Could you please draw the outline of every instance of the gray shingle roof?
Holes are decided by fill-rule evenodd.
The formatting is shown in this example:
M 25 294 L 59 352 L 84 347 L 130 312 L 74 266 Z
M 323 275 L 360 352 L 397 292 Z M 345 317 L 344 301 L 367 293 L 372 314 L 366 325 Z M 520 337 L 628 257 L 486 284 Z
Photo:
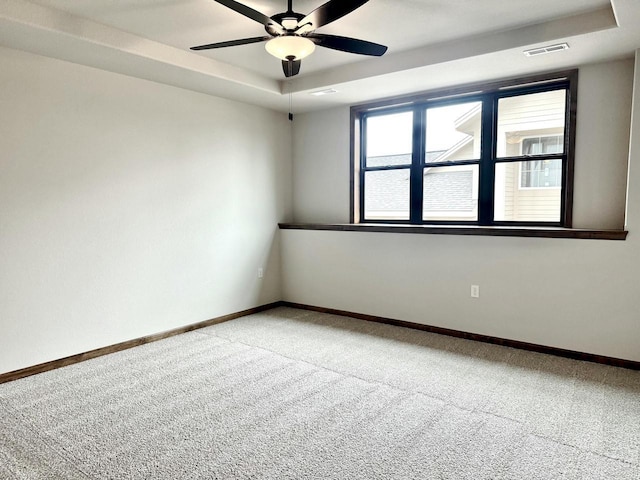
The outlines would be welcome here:
M 394 165 L 411 165 L 411 153 L 406 154 L 402 154 L 381 156 L 370 156 L 366 158 L 367 166 L 368 167 L 389 166 Z
M 399 165 L 411 165 L 411 153 L 407 153 L 403 154 L 380 156 L 370 156 L 366 158 L 367 167 L 371 167 Z M 438 151 L 426 152 L 425 157 L 425 162 L 429 163 L 440 157 L 447 151 L 444 150 Z
M 409 169 L 403 169 L 401 170 L 396 170 L 377 172 L 368 172 L 365 176 L 365 209 L 368 211 L 389 212 L 400 211 L 408 211 L 409 207 Z
M 473 187 L 473 170 L 451 171 L 436 171 L 432 169 L 425 174 L 424 179 L 425 198 L 423 203 L 425 211 L 448 211 L 465 212 L 474 210 Z M 404 169 L 379 172 L 367 172 L 365 183 L 365 207 L 367 211 L 391 212 L 408 210 L 409 202 L 409 171 Z
M 427 172 L 424 177 L 424 187 L 425 195 L 423 203 L 423 207 L 425 211 L 465 212 L 474 210 L 473 189 L 473 174 L 472 170 L 461 170 L 459 171 L 440 171 L 431 173 Z

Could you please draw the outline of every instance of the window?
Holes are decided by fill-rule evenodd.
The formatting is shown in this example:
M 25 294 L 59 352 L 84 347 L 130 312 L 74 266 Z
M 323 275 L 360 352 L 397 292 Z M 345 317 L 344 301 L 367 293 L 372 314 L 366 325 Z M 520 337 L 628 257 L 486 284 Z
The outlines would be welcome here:
M 529 138 L 523 139 L 522 144 L 523 145 L 522 152 L 523 155 L 534 155 L 547 154 L 562 153 L 564 141 L 562 135 L 555 135 L 553 136 L 549 136 Z
M 384 115 L 372 116 L 367 122 L 366 156 L 364 157 L 365 171 L 363 181 L 365 187 L 364 204 L 367 220 L 399 220 L 408 221 L 410 209 L 410 169 L 412 161 L 412 135 L 413 111 L 399 111 Z
M 571 226 L 571 216 L 577 70 L 549 75 L 421 94 L 352 108 L 353 184 L 353 222 L 364 222 L 419 224 L 430 223 L 493 225 L 540 225 Z
M 520 184 L 520 188 L 559 188 L 561 185 L 562 162 L 557 160 L 538 160 L 521 164 Z
M 520 171 L 520 188 L 560 188 L 562 177 L 562 162 L 558 160 L 535 160 L 522 165 Z M 552 136 L 541 136 L 523 139 L 522 144 L 522 155 L 528 156 L 550 154 L 562 153 L 563 149 L 564 139 L 562 135 L 554 135 Z

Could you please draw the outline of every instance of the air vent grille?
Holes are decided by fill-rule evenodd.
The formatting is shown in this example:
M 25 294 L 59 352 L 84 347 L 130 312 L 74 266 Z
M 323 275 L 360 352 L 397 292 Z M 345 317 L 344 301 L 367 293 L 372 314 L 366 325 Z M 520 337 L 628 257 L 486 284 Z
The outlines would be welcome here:
M 310 93 L 310 95 L 315 96 L 321 96 L 334 94 L 339 92 L 338 91 L 332 88 L 327 89 L 313 92 Z
M 566 43 L 561 43 L 563 44 L 558 44 L 542 47 L 532 49 L 524 51 L 525 56 L 531 57 L 560 51 L 567 50 L 571 47 Z

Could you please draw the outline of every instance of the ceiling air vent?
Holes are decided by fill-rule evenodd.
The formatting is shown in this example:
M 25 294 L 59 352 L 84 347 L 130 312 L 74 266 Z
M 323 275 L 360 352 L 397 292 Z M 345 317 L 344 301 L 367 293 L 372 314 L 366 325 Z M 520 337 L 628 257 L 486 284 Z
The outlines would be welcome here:
M 562 44 L 557 44 L 528 50 L 524 51 L 524 55 L 529 57 L 541 55 L 560 51 L 567 50 L 571 47 L 566 43 L 560 43 Z
M 310 93 L 310 95 L 315 96 L 321 96 L 334 94 L 339 92 L 338 91 L 332 88 L 327 89 L 313 92 Z

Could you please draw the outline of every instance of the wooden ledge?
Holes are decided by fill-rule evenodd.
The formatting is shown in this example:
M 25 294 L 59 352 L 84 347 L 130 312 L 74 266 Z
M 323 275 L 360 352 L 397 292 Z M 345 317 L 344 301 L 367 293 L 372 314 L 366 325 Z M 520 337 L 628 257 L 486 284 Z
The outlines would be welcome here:
M 314 224 L 280 223 L 278 228 L 289 230 L 315 230 L 338 231 L 395 233 L 443 235 L 468 235 L 491 236 L 522 237 L 553 238 L 589 239 L 608 240 L 625 240 L 629 231 L 621 230 L 607 230 L 575 229 L 556 227 L 488 226 L 427 225 L 381 224 Z

